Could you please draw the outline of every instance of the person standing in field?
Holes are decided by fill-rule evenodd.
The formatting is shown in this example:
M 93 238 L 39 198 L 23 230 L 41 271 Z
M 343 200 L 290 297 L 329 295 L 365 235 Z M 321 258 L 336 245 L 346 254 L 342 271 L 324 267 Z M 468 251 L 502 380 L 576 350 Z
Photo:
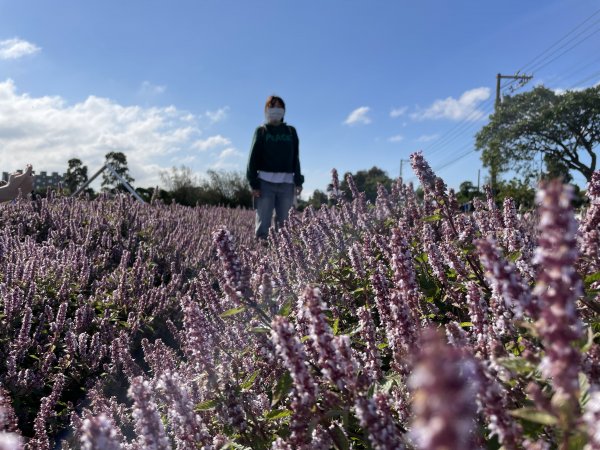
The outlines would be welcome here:
M 256 209 L 255 230 L 256 237 L 260 239 L 266 239 L 271 224 L 273 211 L 275 210 L 276 220 L 276 226 L 281 226 L 288 217 L 288 213 L 294 202 L 295 196 L 300 194 L 304 180 L 300 167 L 299 154 L 299 141 L 296 129 L 284 122 L 285 104 L 282 98 L 275 96 L 269 96 L 266 102 L 264 110 L 266 122 L 255 130 L 247 167 L 247 179 L 251 187 Z

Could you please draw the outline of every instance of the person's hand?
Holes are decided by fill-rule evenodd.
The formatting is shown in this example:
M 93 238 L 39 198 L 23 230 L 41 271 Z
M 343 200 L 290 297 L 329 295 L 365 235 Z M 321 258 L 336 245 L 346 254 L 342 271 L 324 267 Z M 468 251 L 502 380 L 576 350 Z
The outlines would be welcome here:
M 296 186 L 295 188 L 295 192 L 296 196 L 300 196 L 300 195 L 302 191 L 302 186 Z
M 252 192 L 252 197 L 257 198 L 259 198 L 261 195 L 261 191 L 257 189 L 253 189 Z

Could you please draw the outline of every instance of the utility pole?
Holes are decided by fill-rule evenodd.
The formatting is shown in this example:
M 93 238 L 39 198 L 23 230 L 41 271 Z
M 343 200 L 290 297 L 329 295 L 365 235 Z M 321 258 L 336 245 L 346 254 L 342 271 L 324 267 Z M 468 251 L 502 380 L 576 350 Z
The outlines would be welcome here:
M 410 162 L 410 160 L 402 159 L 400 161 L 400 171 L 399 175 L 401 179 L 403 175 L 403 162 Z
M 519 80 L 520 85 L 523 85 L 533 78 L 533 76 L 514 74 L 516 75 L 503 75 L 498 73 L 496 77 L 496 87 L 495 110 L 496 113 L 502 102 L 501 93 L 501 83 L 502 79 Z M 490 182 L 492 191 L 495 191 L 497 183 L 497 178 L 499 170 L 498 167 L 498 161 L 499 157 L 500 149 L 496 148 L 495 150 L 496 154 L 491 158 L 490 165 Z
M 533 78 L 533 76 L 521 75 L 501 75 L 499 72 L 496 77 L 497 78 L 496 85 L 496 91 L 495 108 L 496 111 L 501 102 L 501 79 L 510 79 L 519 80 L 522 86 L 527 82 Z

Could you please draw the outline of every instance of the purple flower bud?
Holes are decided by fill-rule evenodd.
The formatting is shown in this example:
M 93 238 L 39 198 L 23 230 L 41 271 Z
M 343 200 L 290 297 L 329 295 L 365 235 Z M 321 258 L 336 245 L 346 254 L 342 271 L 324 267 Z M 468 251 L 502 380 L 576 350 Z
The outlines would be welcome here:
M 477 410 L 475 399 L 478 386 L 476 379 L 474 362 L 459 349 L 446 345 L 436 330 L 427 327 L 422 334 L 416 366 L 409 380 L 409 385 L 413 392 L 413 409 L 414 417 L 410 433 L 420 449 L 426 450 L 459 449 L 465 450 L 479 448 L 475 443 L 476 423 L 475 419 Z

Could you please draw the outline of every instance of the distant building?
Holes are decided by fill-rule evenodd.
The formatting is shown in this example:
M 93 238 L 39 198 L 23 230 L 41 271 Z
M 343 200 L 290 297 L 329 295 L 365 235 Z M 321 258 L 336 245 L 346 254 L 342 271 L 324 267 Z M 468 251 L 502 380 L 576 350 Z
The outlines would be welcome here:
M 65 173 L 61 175 L 56 172 L 52 172 L 49 176 L 46 171 L 41 171 L 35 175 L 34 182 L 34 190 L 39 191 L 43 191 L 50 187 L 58 187 L 59 183 L 62 183 L 66 175 Z
M 39 191 L 43 191 L 50 187 L 58 187 L 59 183 L 63 182 L 66 174 L 59 175 L 58 172 L 52 172 L 49 176 L 47 171 L 42 171 L 35 174 L 34 181 L 34 190 Z M 7 182 L 9 177 L 9 172 L 2 172 L 2 177 L 1 179 L 3 182 Z M 22 172 L 20 169 L 18 172 Z

